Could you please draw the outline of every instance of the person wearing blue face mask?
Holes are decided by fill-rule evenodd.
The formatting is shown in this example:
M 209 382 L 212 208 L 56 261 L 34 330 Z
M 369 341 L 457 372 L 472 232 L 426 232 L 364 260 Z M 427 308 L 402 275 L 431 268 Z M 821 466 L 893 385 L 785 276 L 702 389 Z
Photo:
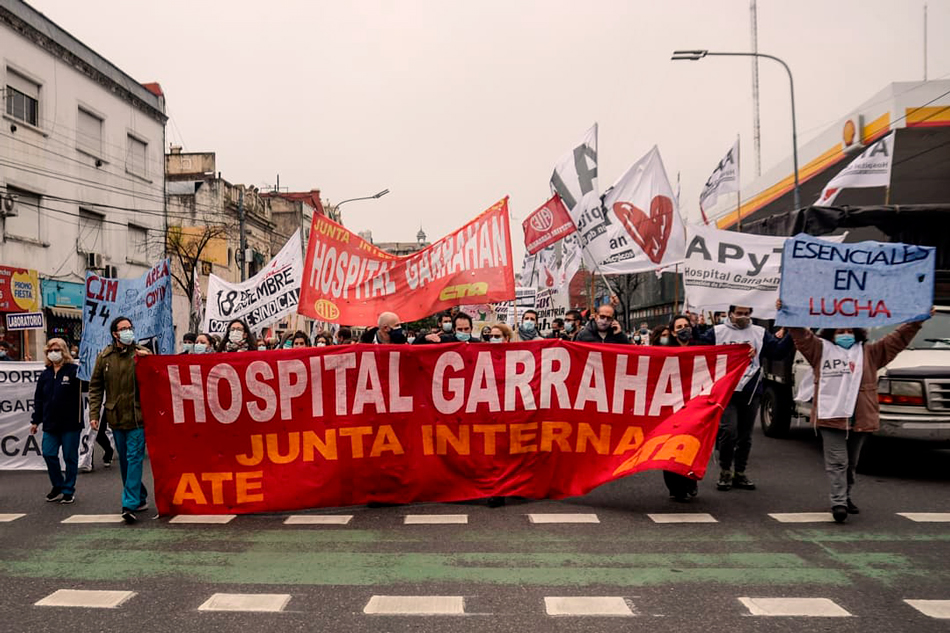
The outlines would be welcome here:
M 147 510 L 147 490 L 142 482 L 143 469 L 142 465 L 145 453 L 145 434 L 140 402 L 140 393 L 135 372 L 135 357 L 151 354 L 147 348 L 137 345 L 132 322 L 127 317 L 119 316 L 109 326 L 114 342 L 105 348 L 96 359 L 89 386 L 89 403 L 90 425 L 95 430 L 99 429 L 100 411 L 104 411 L 104 420 L 112 430 L 118 453 L 123 484 L 122 503 L 122 518 L 127 523 L 134 523 L 136 519 L 135 512 Z
M 215 351 L 213 340 L 210 335 L 203 333 L 196 335 L 193 352 L 194 354 L 201 354 L 210 353 Z
M 811 420 L 822 436 L 825 469 L 829 480 L 832 515 L 836 522 L 844 523 L 850 514 L 859 514 L 851 496 L 861 450 L 868 436 L 880 428 L 880 417 L 878 399 L 878 372 L 908 346 L 922 326 L 922 321 L 902 324 L 887 336 L 868 344 L 866 330 L 858 328 L 822 329 L 817 336 L 805 328 L 789 328 L 794 344 L 811 366 L 814 374 L 814 393 Z
M 478 338 L 473 338 L 473 331 L 472 320 L 470 316 L 463 312 L 458 312 L 453 318 L 453 328 L 455 332 L 455 337 L 458 342 L 479 342 Z
M 523 314 L 521 324 L 518 329 L 518 336 L 521 341 L 529 341 L 542 338 L 537 328 L 538 316 L 536 311 L 532 310 L 526 310 Z
M 192 332 L 188 332 L 183 335 L 182 340 L 182 354 L 189 354 L 194 353 L 194 345 L 197 335 Z

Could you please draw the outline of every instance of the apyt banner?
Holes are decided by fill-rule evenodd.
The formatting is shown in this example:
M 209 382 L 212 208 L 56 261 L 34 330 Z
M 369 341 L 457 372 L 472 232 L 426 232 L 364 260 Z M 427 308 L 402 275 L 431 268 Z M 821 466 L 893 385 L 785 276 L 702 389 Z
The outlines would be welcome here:
M 356 325 L 373 325 L 382 311 L 395 312 L 403 321 L 412 321 L 462 303 L 503 301 L 514 298 L 515 292 L 507 201 L 505 197 L 465 226 L 421 251 L 405 257 L 396 257 L 376 247 L 345 228 L 320 215 L 314 215 L 305 263 L 299 313 L 326 322 Z
M 382 345 L 225 354 L 142 357 L 137 364 L 138 383 L 151 385 L 141 396 L 158 509 L 161 514 L 266 512 L 369 503 L 447 502 L 501 495 L 554 499 L 580 495 L 605 482 L 646 469 L 664 469 L 698 478 L 704 476 L 715 441 L 719 418 L 748 363 L 748 346 L 690 347 L 681 349 L 592 345 L 548 340 L 530 343 L 415 346 Z
M 276 322 L 296 310 L 299 302 L 303 269 L 301 235 L 299 228 L 288 241 L 264 268 L 250 279 L 240 283 L 232 284 L 214 275 L 209 276 L 206 307 L 202 331 L 213 334 L 221 334 L 225 332 L 230 321 L 234 319 L 243 319 L 254 333 L 259 333 L 261 329 Z
M 843 328 L 880 326 L 927 319 L 933 304 L 936 248 L 897 243 L 885 243 L 870 241 L 846 244 L 837 244 L 800 233 L 786 242 L 783 253 L 783 265 L 780 292 L 782 308 L 778 313 L 776 324 L 797 327 Z

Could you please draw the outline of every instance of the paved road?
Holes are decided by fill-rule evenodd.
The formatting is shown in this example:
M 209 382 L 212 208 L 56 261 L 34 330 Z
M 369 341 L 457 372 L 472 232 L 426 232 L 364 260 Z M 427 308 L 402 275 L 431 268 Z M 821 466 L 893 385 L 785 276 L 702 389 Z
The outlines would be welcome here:
M 693 503 L 680 505 L 668 500 L 658 473 L 639 474 L 568 501 L 516 501 L 496 510 L 479 503 L 322 510 L 305 516 L 353 517 L 342 525 L 284 525 L 288 515 L 239 516 L 226 525 L 178 524 L 151 514 L 138 525 L 60 523 L 75 514 L 117 514 L 120 478 L 116 468 L 81 475 L 75 505 L 44 504 L 48 483 L 45 473 L 0 473 L 0 513 L 26 515 L 0 524 L 0 631 L 62 631 L 66 627 L 86 631 L 337 631 L 617 631 L 648 627 L 652 631 L 948 631 L 950 620 L 928 616 L 904 600 L 950 601 L 950 451 L 888 449 L 869 474 L 860 475 L 854 501 L 864 510 L 847 523 L 781 523 L 769 513 L 828 512 L 819 444 L 808 430 L 787 441 L 764 438 L 757 430 L 750 472 L 760 490 L 716 492 L 712 472 Z M 34 604 L 61 589 L 134 592 L 115 608 L 59 608 Z M 218 612 L 199 609 L 215 594 L 275 594 L 270 603 L 281 612 Z M 468 523 L 405 525 L 407 515 L 463 515 Z M 773 608 L 828 609 L 837 616 L 753 616 Z M 704 523 L 657 523 L 653 514 L 706 514 Z M 455 615 L 389 615 L 372 611 L 433 609 Z M 897 513 L 945 513 L 942 522 L 918 522 Z M 539 523 L 542 513 L 587 523 Z M 774 598 L 814 599 L 797 604 L 767 602 Z M 948 608 L 948 603 L 926 602 L 920 608 Z M 563 597 L 600 598 L 596 600 L 550 601 Z M 587 615 L 549 615 L 559 609 Z M 100 595 L 81 595 L 83 603 Z M 390 599 L 417 595 L 421 600 Z

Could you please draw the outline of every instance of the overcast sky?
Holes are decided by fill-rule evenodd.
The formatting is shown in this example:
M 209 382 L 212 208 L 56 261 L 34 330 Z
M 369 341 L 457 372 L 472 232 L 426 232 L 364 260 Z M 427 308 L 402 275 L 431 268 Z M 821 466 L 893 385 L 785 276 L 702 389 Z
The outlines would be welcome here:
M 33 6 L 140 82 L 159 81 L 165 92 L 169 118 L 166 138 L 190 151 L 215 151 L 222 176 L 234 183 L 273 185 L 279 173 L 281 186 L 297 190 L 319 189 L 330 202 L 391 189 L 383 199 L 344 205 L 344 223 L 353 230 L 371 229 L 376 241 L 412 241 L 421 224 L 431 240 L 455 229 L 505 195 L 509 195 L 517 263 L 523 250 L 520 220 L 549 196 L 548 180 L 556 158 L 571 148 L 593 122 L 599 122 L 600 183 L 603 189 L 656 143 L 672 183 L 681 172 L 683 213 L 698 214 L 697 198 L 704 181 L 739 133 L 742 138 L 742 181 L 754 179 L 750 61 L 717 57 L 699 62 L 669 62 L 673 49 L 750 50 L 749 2 L 742 0 L 708 0 L 687 2 L 542 0 L 298 2 L 167 0 L 149 3 L 96 0 L 32 0 Z M 923 1 L 759 0 L 758 7 L 759 51 L 783 57 L 794 72 L 801 143 L 830 125 L 891 82 L 923 79 Z M 788 81 L 780 66 L 766 60 L 760 64 L 762 171 L 791 153 Z M 950 77 L 950 0 L 929 0 L 929 79 Z

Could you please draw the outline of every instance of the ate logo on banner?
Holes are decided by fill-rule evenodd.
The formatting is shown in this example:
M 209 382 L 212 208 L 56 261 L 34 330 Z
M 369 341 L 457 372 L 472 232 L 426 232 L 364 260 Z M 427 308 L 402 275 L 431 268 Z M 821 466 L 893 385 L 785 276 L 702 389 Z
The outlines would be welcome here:
M 554 219 L 553 213 L 547 207 L 542 207 L 530 220 L 531 227 L 535 230 L 541 232 L 547 231 L 553 227 Z
M 662 261 L 673 228 L 674 210 L 673 202 L 668 196 L 659 195 L 652 198 L 649 216 L 636 206 L 628 202 L 618 202 L 613 205 L 613 210 L 629 234 L 652 262 L 658 264 Z

